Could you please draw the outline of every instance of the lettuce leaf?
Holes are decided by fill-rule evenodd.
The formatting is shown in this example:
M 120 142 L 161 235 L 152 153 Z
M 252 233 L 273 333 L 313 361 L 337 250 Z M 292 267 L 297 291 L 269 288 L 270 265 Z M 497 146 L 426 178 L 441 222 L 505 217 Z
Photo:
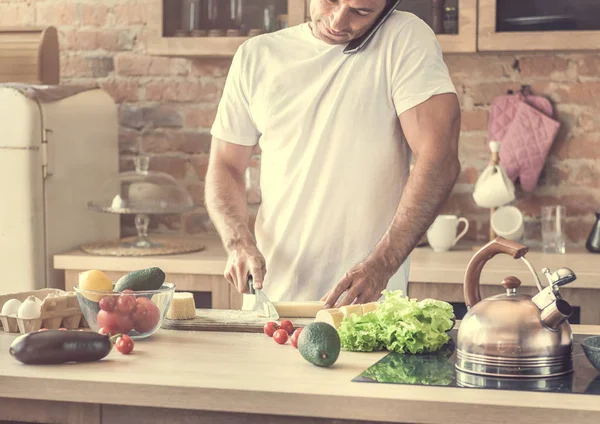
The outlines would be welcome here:
M 401 290 L 391 291 L 383 290 L 384 298 L 379 304 L 377 309 L 361 316 L 354 314 L 343 319 L 338 330 L 342 348 L 346 350 L 366 352 L 386 349 L 393 352 L 414 354 L 437 351 L 451 339 L 447 333 L 454 325 L 454 314 L 452 306 L 447 302 L 431 299 L 426 299 L 418 301 L 404 297 Z

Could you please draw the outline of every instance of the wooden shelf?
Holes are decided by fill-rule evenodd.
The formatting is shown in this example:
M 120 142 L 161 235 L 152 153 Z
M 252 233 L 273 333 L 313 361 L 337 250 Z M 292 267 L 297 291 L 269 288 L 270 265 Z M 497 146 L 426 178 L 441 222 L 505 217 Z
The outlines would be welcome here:
M 249 38 L 247 37 L 157 37 L 148 41 L 148 52 L 150 55 L 183 57 L 233 57 L 236 51 L 241 44 Z
M 538 31 L 516 32 L 496 32 L 497 12 L 497 0 L 479 0 L 479 10 L 478 15 L 479 27 L 477 37 L 477 50 L 493 52 L 526 51 L 567 51 L 600 50 L 600 31 Z

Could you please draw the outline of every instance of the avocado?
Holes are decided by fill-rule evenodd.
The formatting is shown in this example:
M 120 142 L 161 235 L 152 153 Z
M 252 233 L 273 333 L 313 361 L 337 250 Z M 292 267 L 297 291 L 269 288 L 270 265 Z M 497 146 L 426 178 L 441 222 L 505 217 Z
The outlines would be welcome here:
M 334 364 L 338 358 L 341 347 L 340 337 L 336 329 L 331 325 L 325 322 L 312 322 L 303 328 L 298 339 L 298 349 L 303 358 L 314 365 L 322 367 L 328 367 Z
M 157 290 L 161 287 L 165 280 L 165 274 L 159 267 L 152 267 L 150 268 L 133 271 L 121 277 L 114 286 L 114 291 L 118 292 L 122 292 L 127 289 L 135 291 L 140 291 Z

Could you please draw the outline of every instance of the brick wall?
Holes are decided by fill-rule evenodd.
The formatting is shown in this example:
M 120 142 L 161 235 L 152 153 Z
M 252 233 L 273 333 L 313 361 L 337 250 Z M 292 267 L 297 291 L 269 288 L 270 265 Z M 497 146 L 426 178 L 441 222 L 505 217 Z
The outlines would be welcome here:
M 60 35 L 62 83 L 91 84 L 98 83 L 111 94 L 119 105 L 121 169 L 132 169 L 131 158 L 141 153 L 152 155 L 151 168 L 169 173 L 185 183 L 199 206 L 198 210 L 182 217 L 172 216 L 153 221 L 152 231 L 194 233 L 214 230 L 202 206 L 204 182 L 210 144 L 209 128 L 214 117 L 230 60 L 185 59 L 152 57 L 145 54 L 146 24 L 151 0 L 0 0 L 0 25 L 52 24 L 58 27 Z M 447 60 L 464 109 L 460 153 L 464 171 L 444 212 L 467 216 L 472 223 L 468 238 L 483 240 L 487 237 L 489 212 L 476 206 L 471 197 L 474 181 L 488 162 L 487 137 L 487 118 L 490 101 L 510 88 L 517 89 L 523 84 L 530 84 L 536 93 L 546 95 L 555 103 L 562 126 L 547 163 L 538 189 L 532 194 L 519 192 L 517 204 L 527 215 L 526 235 L 528 243 L 534 245 L 540 240 L 539 213 L 542 204 L 562 203 L 568 207 L 568 235 L 570 243 L 582 245 L 593 222 L 593 212 L 600 207 L 600 54 L 528 54 L 524 55 L 448 55 Z M 132 232 L 132 221 L 124 219 L 124 235 Z

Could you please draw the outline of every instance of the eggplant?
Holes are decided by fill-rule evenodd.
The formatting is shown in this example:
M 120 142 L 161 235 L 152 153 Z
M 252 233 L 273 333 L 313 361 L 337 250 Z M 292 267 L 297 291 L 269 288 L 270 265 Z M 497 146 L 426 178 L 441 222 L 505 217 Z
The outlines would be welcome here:
M 47 364 L 59 364 L 71 362 L 88 362 L 97 361 L 107 356 L 112 348 L 113 344 L 109 336 L 93 332 L 83 331 L 48 330 L 39 332 L 28 333 L 15 338 L 9 349 L 9 354 L 22 363 L 38 365 Z

